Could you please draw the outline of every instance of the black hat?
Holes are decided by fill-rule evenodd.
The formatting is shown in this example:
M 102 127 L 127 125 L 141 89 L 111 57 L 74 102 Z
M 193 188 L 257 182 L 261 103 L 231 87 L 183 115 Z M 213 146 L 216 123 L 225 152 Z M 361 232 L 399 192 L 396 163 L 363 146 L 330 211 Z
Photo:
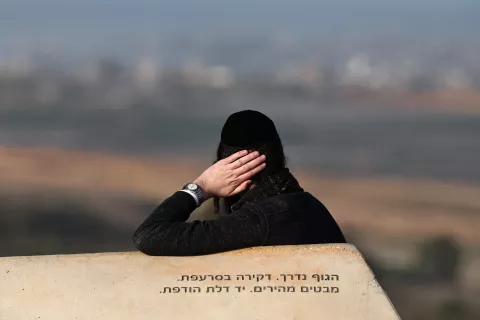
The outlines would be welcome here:
M 279 138 L 276 128 L 272 120 L 262 113 L 254 110 L 243 110 L 245 111 L 236 112 L 229 116 L 221 132 L 221 142 L 228 146 L 237 147 L 243 147 L 259 145 Z

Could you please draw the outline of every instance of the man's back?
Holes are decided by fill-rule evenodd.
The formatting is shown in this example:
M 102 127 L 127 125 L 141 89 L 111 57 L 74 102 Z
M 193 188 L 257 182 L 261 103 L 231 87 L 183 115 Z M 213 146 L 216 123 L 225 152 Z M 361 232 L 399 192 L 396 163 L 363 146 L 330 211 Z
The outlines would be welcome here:
M 324 205 L 301 187 L 288 168 L 284 168 L 272 174 L 267 176 L 230 206 L 231 213 L 221 215 L 216 219 L 208 221 L 201 221 L 185 222 L 198 205 L 192 196 L 187 193 L 179 191 L 162 203 L 140 226 L 134 234 L 134 243 L 140 251 L 150 255 L 202 255 L 258 246 L 336 243 L 345 243 L 345 239 L 339 227 Z
M 186 256 L 210 254 L 239 249 L 258 246 L 286 245 L 332 243 L 345 243 L 345 239 L 333 218 L 325 207 L 309 193 L 301 191 L 284 193 L 244 204 L 238 209 L 229 214 L 221 215 L 215 220 L 185 222 L 196 207 L 195 201 L 189 194 L 179 191 L 163 202 L 138 228 L 133 236 L 133 240 L 137 248 L 142 252 L 149 255 L 164 256 Z
M 338 225 L 326 207 L 318 200 L 308 192 L 296 192 L 290 193 L 282 194 L 267 198 L 254 204 L 245 205 L 242 209 L 240 214 L 255 214 L 260 216 L 264 221 L 267 229 L 265 233 L 264 245 L 285 245 L 308 244 L 333 243 L 345 243 L 346 241 Z

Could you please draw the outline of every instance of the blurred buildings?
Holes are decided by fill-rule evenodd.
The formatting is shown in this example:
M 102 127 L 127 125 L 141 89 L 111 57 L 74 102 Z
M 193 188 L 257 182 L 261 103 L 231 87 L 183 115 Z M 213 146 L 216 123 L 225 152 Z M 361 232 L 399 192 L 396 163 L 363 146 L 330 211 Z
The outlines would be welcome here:
M 176 53 L 178 44 L 173 43 L 171 48 L 164 47 L 162 54 L 140 55 L 136 59 L 124 60 L 114 56 L 79 62 L 70 59 L 68 63 L 55 63 L 57 57 L 53 56 L 47 61 L 37 58 L 33 52 L 23 52 L 13 58 L 0 60 L 0 105 L 4 108 L 24 107 L 39 104 L 73 104 L 79 107 L 96 107 L 123 108 L 148 101 L 152 103 L 160 99 L 162 90 L 171 86 L 224 90 L 235 88 L 248 88 L 250 82 L 260 82 L 271 87 L 297 86 L 307 92 L 321 93 L 339 98 L 352 92 L 361 92 L 373 95 L 386 92 L 407 95 L 440 91 L 455 92 L 480 92 L 480 65 L 477 60 L 480 49 L 473 44 L 460 44 L 456 41 L 446 42 L 440 47 L 427 39 L 425 43 L 397 43 L 397 38 L 371 39 L 355 46 L 340 42 L 336 45 L 322 40 L 294 41 L 289 37 L 273 37 L 253 38 L 218 37 L 208 42 L 192 39 L 184 45 L 189 52 L 175 64 L 171 62 Z M 397 54 L 392 54 L 397 47 Z

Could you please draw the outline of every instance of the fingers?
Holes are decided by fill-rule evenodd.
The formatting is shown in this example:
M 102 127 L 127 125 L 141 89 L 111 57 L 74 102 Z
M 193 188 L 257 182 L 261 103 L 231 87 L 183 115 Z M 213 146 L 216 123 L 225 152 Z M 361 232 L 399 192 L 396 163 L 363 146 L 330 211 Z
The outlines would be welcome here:
M 255 159 L 259 157 L 261 153 L 257 152 L 253 152 L 251 153 L 239 158 L 233 162 L 229 164 L 229 168 L 232 169 L 236 169 L 241 167 Z
M 262 163 L 251 170 L 239 176 L 238 179 L 240 181 L 248 180 L 261 171 L 266 167 L 266 163 Z
M 253 169 L 257 167 L 266 161 L 266 156 L 264 155 L 257 157 L 249 162 L 234 170 L 235 174 L 239 176 L 248 172 Z M 242 160 L 248 157 L 244 157 L 244 158 L 236 161 L 238 161 Z
M 231 196 L 235 195 L 247 189 L 247 187 L 253 182 L 250 180 L 246 180 L 248 181 L 245 181 L 236 188 L 230 195 Z
M 223 160 L 225 163 L 229 164 L 234 162 L 240 158 L 243 157 L 248 154 L 248 152 L 247 150 L 243 150 L 243 151 L 238 152 L 228 157 Z

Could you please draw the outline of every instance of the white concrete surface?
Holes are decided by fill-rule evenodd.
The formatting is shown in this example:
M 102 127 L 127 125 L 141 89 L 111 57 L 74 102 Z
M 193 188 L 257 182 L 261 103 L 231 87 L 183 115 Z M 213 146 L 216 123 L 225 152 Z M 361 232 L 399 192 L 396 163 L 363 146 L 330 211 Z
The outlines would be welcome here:
M 233 319 L 273 319 L 277 320 L 324 319 L 347 320 L 380 319 L 385 320 L 400 319 L 372 273 L 355 247 L 348 245 L 313 245 L 307 246 L 264 247 L 198 257 L 151 257 L 138 253 L 114 253 L 0 258 L 0 320 L 27 320 L 110 319 L 114 320 L 149 319 Z

